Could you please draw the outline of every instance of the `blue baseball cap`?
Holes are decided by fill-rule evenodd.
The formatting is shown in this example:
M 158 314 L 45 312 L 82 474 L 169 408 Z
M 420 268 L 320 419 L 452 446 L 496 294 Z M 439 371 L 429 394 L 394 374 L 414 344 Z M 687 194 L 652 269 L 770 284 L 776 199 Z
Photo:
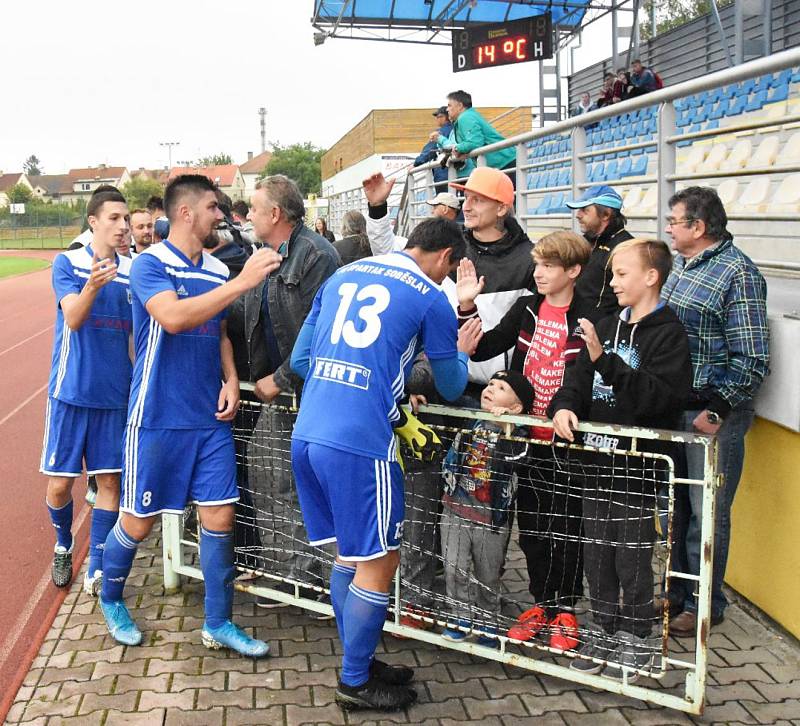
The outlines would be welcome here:
M 611 187 L 606 185 L 599 185 L 587 189 L 579 199 L 566 202 L 566 206 L 572 209 L 582 208 L 594 204 L 600 205 L 619 210 L 622 206 L 622 199 L 619 193 Z

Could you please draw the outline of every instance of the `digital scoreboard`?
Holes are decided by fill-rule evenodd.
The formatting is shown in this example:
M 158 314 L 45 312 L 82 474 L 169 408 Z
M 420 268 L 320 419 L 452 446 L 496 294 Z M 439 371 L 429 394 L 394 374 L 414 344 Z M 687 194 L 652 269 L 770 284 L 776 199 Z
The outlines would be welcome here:
M 552 21 L 550 12 L 540 15 L 499 24 L 490 24 L 474 26 L 463 30 L 452 30 L 452 46 L 453 72 L 542 60 L 553 57 Z

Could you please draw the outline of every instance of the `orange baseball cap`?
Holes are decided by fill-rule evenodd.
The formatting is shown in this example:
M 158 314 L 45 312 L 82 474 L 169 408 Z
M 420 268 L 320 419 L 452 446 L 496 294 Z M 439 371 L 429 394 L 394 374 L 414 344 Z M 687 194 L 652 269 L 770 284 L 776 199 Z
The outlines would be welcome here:
M 470 191 L 481 195 L 498 202 L 511 206 L 514 201 L 514 186 L 508 175 L 497 169 L 489 167 L 478 167 L 473 170 L 465 184 L 451 183 L 450 187 L 464 191 Z

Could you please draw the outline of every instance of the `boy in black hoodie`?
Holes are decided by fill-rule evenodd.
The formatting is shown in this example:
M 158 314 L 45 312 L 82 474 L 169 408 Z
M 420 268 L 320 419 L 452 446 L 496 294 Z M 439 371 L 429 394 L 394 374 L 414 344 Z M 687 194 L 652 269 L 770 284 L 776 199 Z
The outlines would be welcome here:
M 661 287 L 671 271 L 672 257 L 666 244 L 657 240 L 632 239 L 617 246 L 611 253 L 612 286 L 623 312 L 601 319 L 595 328 L 589 320 L 579 320 L 586 345 L 548 408 L 557 435 L 573 443 L 579 419 L 622 425 L 676 429 L 690 392 L 692 373 L 687 334 L 675 313 L 659 300 Z M 584 559 L 594 618 L 603 631 L 587 633 L 571 667 L 586 673 L 599 673 L 620 680 L 626 667 L 629 682 L 651 666 L 655 652 L 647 643 L 654 625 L 652 552 L 655 539 L 654 519 L 657 482 L 665 481 L 666 460 L 644 456 L 586 453 L 582 458 Z M 579 435 L 584 445 L 625 451 L 630 448 L 628 438 L 585 433 Z M 668 443 L 640 440 L 638 450 L 671 454 Z
M 591 248 L 586 240 L 572 231 L 558 230 L 541 238 L 533 249 L 535 294 L 521 297 L 511 307 L 496 327 L 480 335 L 481 321 L 474 301 L 483 289 L 483 281 L 470 260 L 462 260 L 458 272 L 457 290 L 459 301 L 458 316 L 460 324 L 475 330 L 478 338 L 470 357 L 474 362 L 488 360 L 513 348 L 510 369 L 524 375 L 533 387 L 535 394 L 532 410 L 524 411 L 544 418 L 552 396 L 563 383 L 565 371 L 573 364 L 585 343 L 575 333 L 579 319 L 597 315 L 593 304 L 575 293 L 576 281 L 590 258 Z M 554 451 L 549 445 L 553 433 L 550 427 L 533 427 L 529 433 L 532 437 L 546 443 L 531 446 L 524 467 L 518 466 L 519 487 L 517 502 L 520 547 L 525 554 L 533 605 L 522 613 L 508 632 L 509 637 L 523 642 L 538 636 L 555 649 L 564 651 L 576 647 L 578 625 L 573 608 L 582 595 L 581 528 L 581 498 L 570 491 L 558 457 L 562 450 Z

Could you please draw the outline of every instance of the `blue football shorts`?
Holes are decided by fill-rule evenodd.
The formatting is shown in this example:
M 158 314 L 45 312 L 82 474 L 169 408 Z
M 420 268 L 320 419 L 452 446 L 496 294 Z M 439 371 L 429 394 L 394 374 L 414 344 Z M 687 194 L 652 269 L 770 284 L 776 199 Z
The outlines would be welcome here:
M 49 397 L 47 404 L 43 448 L 39 471 L 49 476 L 60 477 L 79 477 L 85 465 L 88 474 L 118 473 L 122 470 L 123 442 L 127 412 L 123 409 L 102 409 L 76 406 Z
M 404 517 L 404 491 L 402 471 L 398 463 L 379 460 L 339 450 L 323 445 L 292 439 L 292 465 L 300 504 L 310 544 L 317 545 L 336 542 L 339 556 L 344 560 L 360 561 L 376 559 L 401 546 Z
M 192 502 L 202 506 L 223 505 L 238 501 L 235 452 L 231 428 L 227 425 L 206 429 L 147 429 L 129 425 L 126 430 L 120 510 L 138 517 L 148 517 L 164 512 L 182 514 L 187 503 Z

